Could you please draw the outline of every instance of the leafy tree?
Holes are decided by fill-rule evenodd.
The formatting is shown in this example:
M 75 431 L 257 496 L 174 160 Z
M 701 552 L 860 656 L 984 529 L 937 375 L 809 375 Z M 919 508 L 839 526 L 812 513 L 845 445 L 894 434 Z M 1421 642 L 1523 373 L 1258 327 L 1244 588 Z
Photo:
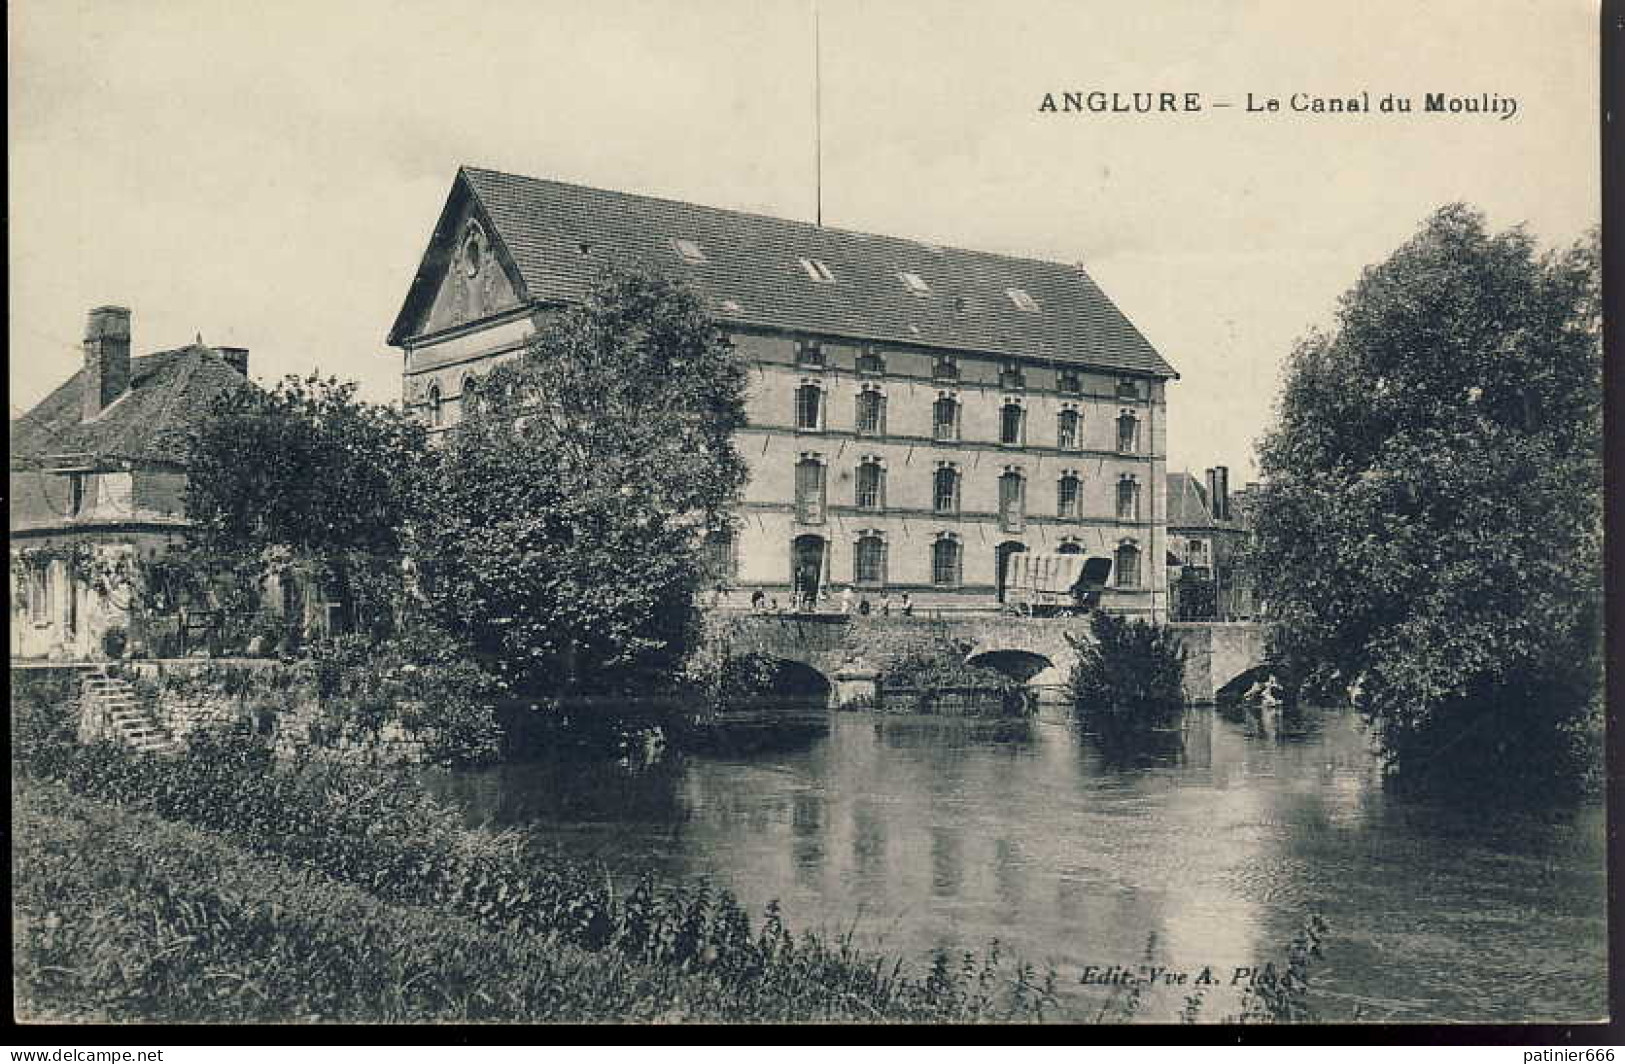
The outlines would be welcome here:
M 639 274 L 609 273 L 598 280 L 584 305 L 561 311 L 519 359 L 495 368 L 481 381 L 479 406 L 449 437 L 423 523 L 424 585 L 429 611 L 443 626 L 465 635 L 515 683 L 532 692 L 622 691 L 675 680 L 697 632 L 694 599 L 707 571 L 701 540 L 705 530 L 720 527 L 745 478 L 745 467 L 731 440 L 743 423 L 744 367 L 694 296 L 671 282 Z
M 1091 615 L 1091 641 L 1068 636 L 1078 654 L 1070 685 L 1076 715 L 1103 733 L 1119 737 L 1177 725 L 1183 712 L 1185 651 L 1167 627 L 1099 611 Z
M 257 577 L 301 568 L 333 587 L 342 604 L 387 598 L 396 588 L 407 532 L 433 461 L 421 426 L 399 409 L 358 401 L 355 384 L 329 378 L 289 376 L 270 391 L 247 385 L 219 395 L 190 440 L 186 505 L 191 524 L 188 563 L 213 570 L 231 562 L 255 569 Z
M 1600 401 L 1600 301 L 1597 240 L 1543 255 L 1521 228 L 1490 235 L 1480 214 L 1457 204 L 1439 210 L 1385 262 L 1369 268 L 1341 302 L 1336 329 L 1303 339 L 1290 359 L 1276 425 L 1259 446 L 1263 485 L 1256 512 L 1255 571 L 1273 623 L 1272 647 L 1288 677 L 1310 689 L 1353 687 L 1401 777 L 1550 784 L 1553 774 L 1570 779 L 1589 705 L 1598 712 L 1601 526 Z

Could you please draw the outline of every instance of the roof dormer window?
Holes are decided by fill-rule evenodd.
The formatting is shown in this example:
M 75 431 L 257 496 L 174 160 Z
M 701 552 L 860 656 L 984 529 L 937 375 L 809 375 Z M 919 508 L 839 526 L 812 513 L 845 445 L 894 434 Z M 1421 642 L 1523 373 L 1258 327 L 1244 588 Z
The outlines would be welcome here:
M 1024 289 L 1016 288 L 1008 288 L 1006 292 L 1012 303 L 1019 309 L 1029 312 L 1037 312 L 1040 308 L 1038 302 L 1028 293 Z
M 674 238 L 671 242 L 674 249 L 686 264 L 699 265 L 705 264 L 709 261 L 695 240 L 680 238 Z
M 807 258 L 802 258 L 798 260 L 801 267 L 811 280 L 818 283 L 834 283 L 835 277 L 829 267 L 822 260 Z
M 930 294 L 930 288 L 926 281 L 917 273 L 907 272 L 899 272 L 897 276 L 911 293 L 922 296 Z

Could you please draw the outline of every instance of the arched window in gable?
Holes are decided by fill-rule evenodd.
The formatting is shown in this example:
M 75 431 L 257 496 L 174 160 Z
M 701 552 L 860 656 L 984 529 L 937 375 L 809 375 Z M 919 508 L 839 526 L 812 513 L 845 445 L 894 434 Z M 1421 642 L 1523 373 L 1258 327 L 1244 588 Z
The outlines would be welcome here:
M 438 383 L 430 383 L 426 393 L 426 403 L 430 428 L 442 428 L 444 423 L 444 414 L 442 394 Z

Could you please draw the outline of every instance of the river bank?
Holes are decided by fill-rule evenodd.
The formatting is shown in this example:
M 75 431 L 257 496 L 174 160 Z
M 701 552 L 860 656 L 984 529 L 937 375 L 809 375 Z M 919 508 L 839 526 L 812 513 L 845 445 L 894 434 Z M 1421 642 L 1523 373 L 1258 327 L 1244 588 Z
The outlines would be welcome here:
M 165 758 L 104 746 L 58 748 L 13 776 L 17 924 L 14 946 L 20 1007 L 30 1019 L 327 1021 L 585 1020 L 960 1022 L 1044 1018 L 1047 992 L 1038 974 L 998 958 L 942 957 L 922 967 L 811 933 L 793 934 L 774 904 L 755 920 L 729 895 L 705 883 L 642 880 L 626 890 L 593 865 L 533 862 L 520 832 L 470 831 L 402 774 L 326 764 L 274 765 L 260 752 L 228 741 Z

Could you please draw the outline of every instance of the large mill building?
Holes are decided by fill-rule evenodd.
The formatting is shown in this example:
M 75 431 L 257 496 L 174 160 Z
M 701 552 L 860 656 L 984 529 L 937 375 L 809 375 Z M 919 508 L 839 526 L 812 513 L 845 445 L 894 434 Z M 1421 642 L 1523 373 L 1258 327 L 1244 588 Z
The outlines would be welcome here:
M 1108 555 L 1114 563 L 1104 608 L 1164 619 L 1167 605 L 1164 501 L 1166 384 L 1178 375 L 1080 267 L 955 248 L 466 167 L 459 171 L 388 341 L 404 352 L 404 401 L 438 431 L 455 424 L 483 369 L 518 354 L 551 311 L 583 299 L 595 274 L 611 262 L 681 279 L 701 296 L 751 367 L 746 427 L 738 444 L 752 471 L 732 537 L 716 543 L 740 592 L 760 588 L 786 602 L 793 586 L 856 586 L 867 597 L 907 593 L 921 609 L 988 609 L 1003 599 L 1006 559 L 1023 549 Z

